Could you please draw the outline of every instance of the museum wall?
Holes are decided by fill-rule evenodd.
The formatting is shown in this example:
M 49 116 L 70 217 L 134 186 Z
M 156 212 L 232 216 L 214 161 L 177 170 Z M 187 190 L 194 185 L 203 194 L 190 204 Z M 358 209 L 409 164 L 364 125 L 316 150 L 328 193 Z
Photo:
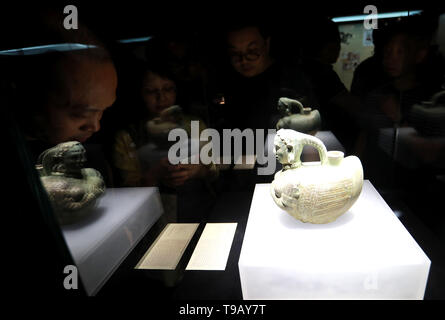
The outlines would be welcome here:
M 339 57 L 337 61 L 334 65 L 334 69 L 337 73 L 342 81 L 348 89 L 350 89 L 355 68 L 363 61 L 373 55 L 374 46 L 372 42 L 372 30 L 366 30 L 362 22 L 359 23 L 339 24 L 339 30 L 341 38 L 341 49 Z
M 333 66 L 342 81 L 348 89 L 350 89 L 355 68 L 363 61 L 373 55 L 374 49 L 372 38 L 372 30 L 366 30 L 362 22 L 357 23 L 342 23 L 338 25 L 341 38 L 341 49 L 339 57 L 337 61 Z M 442 14 L 439 18 L 439 24 L 435 41 L 439 47 L 439 51 L 445 56 L 445 14 Z

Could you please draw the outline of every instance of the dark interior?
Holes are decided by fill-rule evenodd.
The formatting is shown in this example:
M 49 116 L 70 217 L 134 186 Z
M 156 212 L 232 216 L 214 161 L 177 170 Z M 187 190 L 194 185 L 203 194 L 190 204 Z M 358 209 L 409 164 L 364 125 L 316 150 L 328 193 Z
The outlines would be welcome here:
M 173 8 L 172 4 L 111 2 L 100 5 L 89 2 L 76 2 L 80 24 L 87 26 L 108 50 L 115 66 L 118 81 L 115 102 L 104 112 L 100 122 L 100 129 L 83 143 L 89 153 L 88 166 L 100 171 L 108 188 L 125 188 L 124 179 L 113 164 L 113 140 L 117 132 L 144 117 L 136 108 L 141 102 L 138 89 L 142 67 L 141 57 L 150 60 L 146 50 L 154 40 L 165 38 L 188 42 L 192 57 L 207 68 L 208 73 L 199 107 L 183 102 L 184 110 L 203 119 L 208 128 L 223 129 L 214 101 L 215 82 L 231 79 L 230 66 L 222 40 L 227 26 L 236 21 L 259 21 L 268 25 L 271 38 L 271 57 L 294 67 L 300 62 L 310 40 L 314 47 L 327 32 L 322 28 L 324 21 L 337 17 L 363 14 L 363 4 L 334 1 L 306 4 L 270 5 L 257 2 L 255 10 L 244 5 L 221 2 L 212 3 L 202 6 L 191 4 Z M 176 269 L 168 272 L 134 270 L 135 266 L 165 226 L 161 218 L 131 250 L 96 295 L 103 298 L 121 296 L 146 297 L 156 305 L 156 300 L 167 302 L 190 300 L 242 300 L 238 262 L 255 184 L 272 182 L 273 176 L 257 176 L 255 170 L 234 170 L 233 166 L 228 170 L 220 171 L 210 190 L 192 186 L 178 187 L 181 193 L 177 201 L 178 222 L 196 222 L 201 224 Z M 36 155 L 21 120 L 28 115 L 20 107 L 39 99 L 39 93 L 46 85 L 45 81 L 35 82 L 35 88 L 26 94 L 13 95 L 15 80 L 29 79 L 28 71 L 39 65 L 39 56 L 4 55 L 0 56 L 1 95 L 0 99 L 3 121 L 3 168 L 7 175 L 4 191 L 5 199 L 3 214 L 8 219 L 3 228 L 8 231 L 7 253 L 3 260 L 9 271 L 6 275 L 10 294 L 70 296 L 87 296 L 81 282 L 78 290 L 66 290 L 62 284 L 66 275 L 62 271 L 64 266 L 75 264 L 35 167 Z M 442 135 L 440 143 L 431 155 L 435 160 L 412 167 L 406 167 L 381 150 L 375 139 L 363 148 L 377 152 L 360 158 L 363 164 L 365 179 L 369 179 L 405 227 L 432 261 L 425 296 L 425 300 L 441 300 L 445 298 L 445 224 L 443 198 L 445 194 L 445 149 Z M 62 12 L 65 5 L 44 6 L 39 3 L 31 6 L 20 4 L 2 9 L 0 51 L 55 44 L 57 38 L 41 23 L 48 12 Z M 206 222 L 232 222 L 238 223 L 226 270 L 222 272 L 184 271 Z M 354 121 L 335 109 L 320 106 L 323 122 L 322 130 L 332 131 L 345 148 L 345 156 L 357 154 L 356 145 L 360 130 L 372 125 L 370 118 Z M 439 27 L 439 17 L 445 13 L 443 6 L 416 1 L 400 5 L 386 2 L 376 5 L 380 12 L 423 10 L 425 24 L 414 29 Z M 439 55 L 428 67 L 426 87 L 436 92 L 445 90 L 445 60 Z M 178 92 L 178 98 L 188 102 L 194 88 L 194 83 Z M 379 20 L 379 28 L 384 36 L 388 26 L 397 23 L 397 18 Z M 326 76 L 319 84 L 331 92 L 337 83 Z M 151 40 L 123 43 L 118 41 L 145 37 Z M 421 143 L 419 154 L 428 155 L 431 150 Z M 161 192 L 173 192 L 172 188 L 163 186 Z M 304 75 L 311 73 L 311 66 L 306 64 L 307 71 Z M 396 127 L 391 124 L 387 126 L 393 131 Z M 414 102 L 426 101 L 421 97 Z M 44 75 L 47 69 L 39 68 Z M 324 96 L 316 97 L 323 101 Z

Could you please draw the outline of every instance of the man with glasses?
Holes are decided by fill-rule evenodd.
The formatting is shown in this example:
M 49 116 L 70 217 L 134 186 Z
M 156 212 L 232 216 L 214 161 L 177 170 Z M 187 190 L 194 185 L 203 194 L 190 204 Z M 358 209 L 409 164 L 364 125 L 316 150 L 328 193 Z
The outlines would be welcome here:
M 225 35 L 226 47 L 226 55 L 230 68 L 226 68 L 218 74 L 217 95 L 219 99 L 216 106 L 219 111 L 215 121 L 218 128 L 263 129 L 274 128 L 278 119 L 277 106 L 278 100 L 282 95 L 291 98 L 301 98 L 306 95 L 308 87 L 300 71 L 287 65 L 271 55 L 271 36 L 268 29 L 256 21 L 234 22 L 226 31 Z
M 247 78 L 254 77 L 264 72 L 274 63 L 274 59 L 270 55 L 270 36 L 264 33 L 257 27 L 253 26 L 249 26 L 236 30 L 229 31 L 227 35 L 228 48 L 228 52 L 231 64 L 237 73 Z

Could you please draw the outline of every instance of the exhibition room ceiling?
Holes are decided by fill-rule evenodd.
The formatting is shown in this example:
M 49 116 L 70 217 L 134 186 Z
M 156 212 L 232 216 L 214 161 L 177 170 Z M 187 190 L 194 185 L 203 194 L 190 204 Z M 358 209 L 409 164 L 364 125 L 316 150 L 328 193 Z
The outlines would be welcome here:
M 147 36 L 160 31 L 181 29 L 202 30 L 206 31 L 218 28 L 235 17 L 240 18 L 248 18 L 253 17 L 270 22 L 275 25 L 289 27 L 303 26 L 319 17 L 333 17 L 363 14 L 364 7 L 368 3 L 337 1 L 310 2 L 294 1 L 288 3 L 261 3 L 261 5 L 251 6 L 243 3 L 223 2 L 211 3 L 203 5 L 199 4 L 182 2 L 181 6 L 161 4 L 153 2 L 142 2 L 126 3 L 108 2 L 104 3 L 75 1 L 69 4 L 75 4 L 78 10 L 79 19 L 84 21 L 98 34 L 111 40 L 116 40 Z M 43 43 L 36 43 L 37 39 L 42 39 L 41 35 L 35 34 L 34 22 L 39 13 L 47 8 L 40 3 L 30 6 L 28 3 L 26 6 L 14 4 L 4 6 L 1 13 L 0 26 L 1 34 L 0 49 L 10 49 L 16 47 L 37 45 Z M 380 12 L 386 12 L 428 9 L 424 1 L 416 1 L 399 4 L 374 1 L 375 5 Z M 62 12 L 65 4 L 60 4 L 53 8 Z M 437 11 L 437 3 L 435 9 Z

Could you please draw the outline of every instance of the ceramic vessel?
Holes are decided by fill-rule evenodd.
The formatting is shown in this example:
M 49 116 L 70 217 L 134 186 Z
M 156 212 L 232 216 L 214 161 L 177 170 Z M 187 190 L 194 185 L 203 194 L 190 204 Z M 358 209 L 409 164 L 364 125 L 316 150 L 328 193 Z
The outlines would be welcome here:
M 97 198 L 105 192 L 105 184 L 101 175 L 97 170 L 90 168 L 83 168 L 86 161 L 85 150 L 81 143 L 76 141 L 72 141 L 62 143 L 43 152 L 39 157 L 36 167 L 39 173 L 42 184 L 46 190 L 58 219 L 61 224 L 67 224 L 75 222 L 81 219 L 91 213 L 91 208 L 95 205 Z
M 168 132 L 173 129 L 177 128 L 182 125 L 183 119 L 183 115 L 182 108 L 178 105 L 174 105 L 167 108 L 160 112 L 159 117 L 157 117 L 152 119 L 148 121 L 146 125 L 148 133 L 152 136 L 168 135 Z
M 276 126 L 277 130 L 282 129 L 292 129 L 298 131 L 298 132 L 315 134 L 315 132 L 321 128 L 321 119 L 320 114 L 318 110 L 312 110 L 311 108 L 305 107 L 297 100 L 296 100 L 283 97 L 279 99 L 278 106 L 278 110 L 283 117 L 277 122 Z
M 359 158 L 352 156 L 345 157 L 342 151 L 327 151 L 322 141 L 315 137 L 288 129 L 282 129 L 277 132 L 274 142 L 275 146 L 274 151 L 279 162 L 283 165 L 283 169 L 275 174 L 271 187 L 271 196 L 277 205 L 298 220 L 318 224 L 328 223 L 334 221 L 351 207 L 360 195 L 363 183 L 363 169 Z M 317 149 L 320 157 L 320 161 L 312 162 L 301 162 L 300 158 L 304 145 L 311 145 Z
M 167 108 L 160 112 L 159 116 L 149 120 L 146 124 L 147 134 L 148 132 L 149 141 L 153 142 L 157 147 L 164 149 L 168 149 L 173 143 L 168 141 L 168 136 L 170 131 L 177 128 L 184 128 L 184 117 L 182 109 L 179 105 L 174 105 Z

